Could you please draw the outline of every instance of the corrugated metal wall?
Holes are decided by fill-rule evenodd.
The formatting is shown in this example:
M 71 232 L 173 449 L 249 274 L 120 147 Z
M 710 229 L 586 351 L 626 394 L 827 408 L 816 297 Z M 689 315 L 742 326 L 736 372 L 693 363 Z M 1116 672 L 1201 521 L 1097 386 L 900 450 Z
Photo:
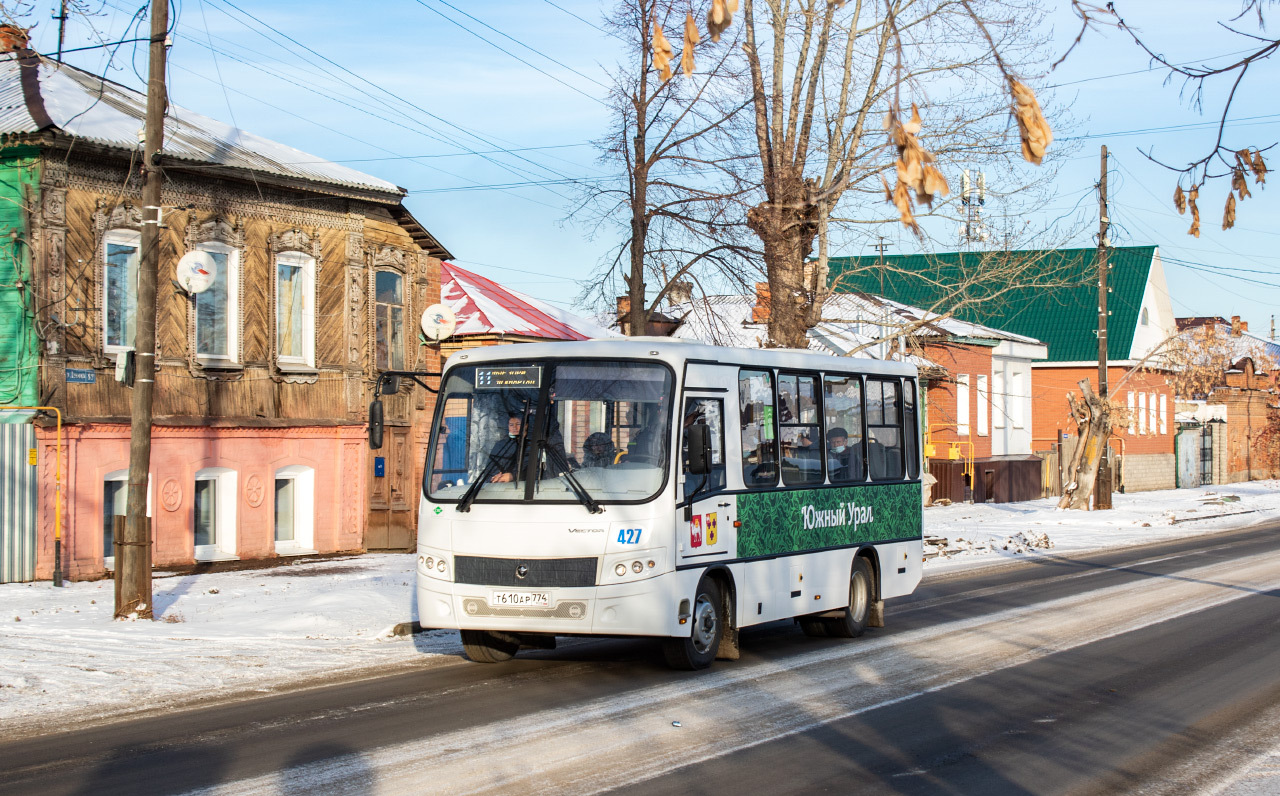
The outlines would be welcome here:
M 33 425 L 0 424 L 0 583 L 31 581 L 35 579 L 36 553 L 36 524 L 37 468 L 29 463 L 29 452 L 37 447 Z

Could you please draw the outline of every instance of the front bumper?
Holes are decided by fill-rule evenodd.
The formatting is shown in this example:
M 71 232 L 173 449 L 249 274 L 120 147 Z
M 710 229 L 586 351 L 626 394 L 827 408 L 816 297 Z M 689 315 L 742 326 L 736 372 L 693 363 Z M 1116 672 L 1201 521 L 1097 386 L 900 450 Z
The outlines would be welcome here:
M 455 629 L 479 629 L 569 635 L 681 636 L 688 633 L 688 625 L 680 625 L 678 615 L 680 600 L 689 598 L 696 587 L 697 573 L 672 572 L 631 583 L 574 588 L 554 588 L 538 589 L 551 593 L 551 607 L 519 607 L 489 605 L 492 591 L 510 591 L 504 588 L 454 583 L 419 575 L 417 592 L 419 621 L 423 627 Z

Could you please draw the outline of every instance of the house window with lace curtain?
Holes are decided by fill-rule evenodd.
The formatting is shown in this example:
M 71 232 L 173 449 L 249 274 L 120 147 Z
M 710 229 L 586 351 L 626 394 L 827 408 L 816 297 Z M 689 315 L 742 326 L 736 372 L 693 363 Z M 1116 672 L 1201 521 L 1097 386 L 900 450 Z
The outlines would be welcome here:
M 139 233 L 131 230 L 110 230 L 103 240 L 103 348 L 105 353 L 112 354 L 133 350 L 135 341 L 136 325 L 139 249 Z
M 298 252 L 282 252 L 276 256 L 276 329 L 277 359 L 281 366 L 314 367 L 315 315 L 314 288 L 315 259 Z
M 376 367 L 379 371 L 404 369 L 405 335 L 404 324 L 404 278 L 395 272 L 378 270 L 375 275 L 375 323 Z
M 215 267 L 215 277 L 209 288 L 194 296 L 196 354 L 202 361 L 215 365 L 222 363 L 232 364 L 239 361 L 239 251 L 216 240 L 199 244 L 198 249 L 212 255 Z

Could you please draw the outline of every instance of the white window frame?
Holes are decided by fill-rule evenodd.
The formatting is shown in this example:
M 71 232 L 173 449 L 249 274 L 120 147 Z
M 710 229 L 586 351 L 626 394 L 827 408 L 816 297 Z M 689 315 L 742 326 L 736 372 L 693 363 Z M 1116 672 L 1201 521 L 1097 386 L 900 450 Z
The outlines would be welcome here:
M 112 482 L 128 482 L 129 469 L 122 469 L 107 473 L 102 479 L 103 483 Z M 151 478 L 148 474 L 148 483 L 146 509 L 146 517 L 152 517 L 151 490 Z M 104 568 L 113 570 L 115 566 L 115 555 L 107 556 L 104 551 Z M 127 483 L 124 492 L 124 497 L 127 506 L 128 494 Z M 105 527 L 104 534 L 103 546 L 105 549 Z M 105 501 L 101 508 L 105 511 Z M 152 532 L 154 540 L 154 527 Z
M 315 367 L 315 325 L 316 317 L 315 294 L 315 275 L 316 263 L 314 257 L 297 251 L 281 251 L 276 254 L 273 275 L 276 313 L 273 324 L 276 340 L 277 362 L 283 366 Z M 285 355 L 280 352 L 280 309 L 281 305 L 279 267 L 282 264 L 301 268 L 303 307 L 299 310 L 302 314 L 302 355 Z
M 135 247 L 135 274 L 139 272 L 141 245 L 139 231 L 127 229 L 111 229 L 104 234 L 101 250 L 102 266 L 102 293 L 101 328 L 103 350 L 105 354 L 113 356 L 134 350 L 133 343 L 125 345 L 108 344 L 108 310 L 111 300 L 108 287 L 107 274 L 108 263 L 107 254 L 111 244 Z
M 274 540 L 276 518 L 275 513 L 275 482 L 279 480 L 293 480 L 294 522 L 294 539 L 290 541 L 274 541 L 276 555 L 294 555 L 313 554 L 317 552 L 314 546 L 315 511 L 315 469 L 301 465 L 289 465 L 276 470 L 272 483 L 272 528 Z
M 1148 413 L 1148 427 L 1151 434 L 1156 435 L 1158 426 L 1157 421 L 1158 414 L 1157 399 L 1157 394 L 1153 392 L 1149 394 Z
M 214 365 L 225 364 L 238 365 L 240 358 L 240 318 L 241 314 L 240 299 L 240 250 L 221 241 L 213 240 L 201 242 L 194 250 L 226 254 L 227 261 L 226 269 L 227 289 L 227 352 L 226 356 L 199 353 L 198 348 L 200 335 L 198 306 L 200 295 L 196 294 L 193 309 L 194 335 L 192 339 L 192 346 L 198 361 L 202 364 Z
M 192 499 L 192 519 L 191 534 L 195 535 L 195 498 L 194 481 L 211 480 L 215 482 L 215 512 L 214 545 L 194 545 L 194 558 L 199 561 L 236 560 L 237 518 L 238 475 L 235 470 L 223 467 L 208 467 L 197 471 L 193 480 Z
M 992 417 L 993 428 L 1001 429 L 1005 428 L 1009 402 L 1005 386 L 1006 382 L 1005 372 L 997 370 L 993 375 L 992 404 L 993 408 Z
M 970 436 L 970 374 L 958 374 L 956 378 L 957 383 L 956 400 L 956 407 L 957 436 Z
M 1132 435 L 1136 434 L 1136 402 L 1135 393 L 1130 390 L 1127 394 L 1127 401 L 1129 413 L 1129 420 L 1128 433 Z
M 989 435 L 989 391 L 988 376 L 980 374 L 977 377 L 977 435 L 985 437 Z
M 1025 397 L 1023 391 L 1023 372 L 1015 370 L 1010 374 L 1012 383 L 1009 391 L 1010 395 L 1009 407 L 1013 429 L 1021 429 L 1025 427 Z
M 1167 434 L 1167 394 L 1159 394 L 1159 426 L 1161 435 Z
M 1147 394 L 1140 392 L 1138 395 L 1138 407 L 1137 411 L 1138 417 L 1138 434 L 1143 435 L 1147 434 Z

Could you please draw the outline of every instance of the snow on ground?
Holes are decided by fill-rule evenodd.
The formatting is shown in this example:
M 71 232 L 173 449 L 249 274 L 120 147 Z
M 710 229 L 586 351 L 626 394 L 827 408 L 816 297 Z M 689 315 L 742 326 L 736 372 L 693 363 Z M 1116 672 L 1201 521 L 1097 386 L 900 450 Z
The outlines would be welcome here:
M 301 686 L 326 679 L 455 660 L 461 651 L 456 632 L 436 631 L 406 638 L 390 636 L 391 627 L 416 618 L 413 602 L 414 556 L 388 554 L 316 561 L 268 569 L 181 576 L 155 576 L 156 621 L 112 621 L 113 582 L 74 582 L 58 590 L 47 582 L 0 585 L 0 725 L 12 734 L 65 726 L 65 722 L 245 693 Z M 1115 496 L 1113 512 L 1058 511 L 1053 498 L 1016 504 L 959 504 L 924 509 L 925 534 L 947 542 L 927 547 L 940 553 L 926 561 L 926 574 L 1041 554 L 1049 544 L 1055 553 L 1128 545 L 1236 528 L 1280 515 L 1280 481 Z

